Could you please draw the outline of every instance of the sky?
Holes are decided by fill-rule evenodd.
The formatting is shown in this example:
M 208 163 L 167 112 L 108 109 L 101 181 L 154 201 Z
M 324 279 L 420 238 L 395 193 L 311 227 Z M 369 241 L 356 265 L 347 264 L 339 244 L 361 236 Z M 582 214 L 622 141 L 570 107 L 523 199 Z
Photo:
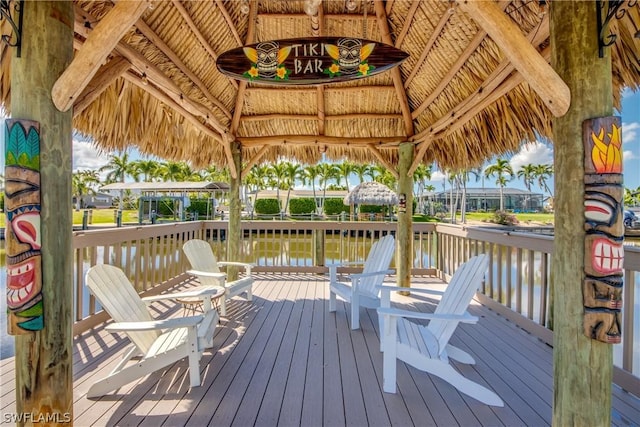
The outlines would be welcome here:
M 636 189 L 640 187 L 640 92 L 632 92 L 628 89 L 623 92 L 622 110 L 615 113 L 621 116 L 623 127 L 623 160 L 624 186 L 630 189 Z M 515 173 L 524 164 L 553 164 L 553 145 L 542 140 L 532 144 L 523 145 L 519 152 L 510 157 L 504 156 L 510 163 Z M 97 169 L 108 162 L 108 153 L 103 153 L 98 150 L 90 143 L 74 139 L 73 150 L 73 170 Z M 436 191 L 442 190 L 445 176 L 440 170 L 433 170 L 431 184 L 436 187 Z M 508 187 L 525 189 L 524 185 L 519 178 L 509 182 Z M 495 187 L 495 178 L 489 178 L 484 180 L 485 187 Z M 468 183 L 468 187 L 482 187 L 482 181 L 475 182 L 475 177 Z M 130 158 L 134 160 L 141 157 L 135 151 L 130 153 Z M 0 158 L 0 167 L 4 170 L 4 154 Z M 547 183 L 553 190 L 553 181 Z M 487 161 L 487 165 L 493 163 L 495 159 Z M 541 191 L 534 186 L 533 191 Z M 1 132 L 0 140 L 5 133 Z M 353 184 L 357 184 L 354 177 Z

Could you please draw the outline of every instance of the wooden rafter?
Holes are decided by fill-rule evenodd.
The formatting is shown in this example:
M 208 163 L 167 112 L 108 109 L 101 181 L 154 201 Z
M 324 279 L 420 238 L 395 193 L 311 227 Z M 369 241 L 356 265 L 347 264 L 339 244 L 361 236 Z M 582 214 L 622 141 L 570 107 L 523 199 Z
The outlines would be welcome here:
M 398 98 L 404 121 L 406 136 L 410 137 L 414 135 L 414 128 L 410 109 L 407 96 L 403 84 L 399 67 L 394 67 L 389 71 L 391 75 Z M 378 24 L 383 42 L 393 45 L 393 42 L 390 33 L 386 12 L 382 0 L 374 0 L 374 6 Z
M 244 179 L 251 169 L 251 168 L 257 164 L 264 155 L 264 154 L 272 147 L 268 145 L 264 145 L 247 163 L 244 167 L 241 173 L 241 178 Z
M 179 87 L 174 82 L 152 63 L 148 60 L 139 52 L 123 42 L 119 42 L 115 48 L 115 52 L 125 58 L 138 70 L 140 74 L 145 76 L 147 80 L 156 86 L 169 98 L 176 104 L 194 116 L 203 118 L 205 122 L 222 135 L 226 134 L 226 129 L 216 118 L 212 116 L 210 110 L 205 106 L 187 97 Z M 75 33 L 80 35 L 88 39 L 91 30 L 84 25 L 87 19 L 94 23 L 96 19 L 83 10 L 76 9 L 74 29 Z
M 242 109 L 244 102 L 245 91 L 247 86 L 246 81 L 242 81 L 238 84 L 238 88 L 236 100 L 231 126 L 231 134 L 234 139 L 239 140 L 237 136 L 241 115 L 242 117 Z M 255 37 L 255 32 L 256 30 L 255 25 L 258 5 L 256 0 L 249 0 L 249 21 L 247 31 L 246 44 L 251 44 Z M 233 164 L 230 160 L 228 163 Z M 229 157 L 230 153 L 226 155 Z M 236 175 L 237 177 L 237 170 Z
M 364 137 L 356 138 L 308 135 L 279 135 L 275 136 L 255 137 L 237 137 L 237 140 L 241 142 L 244 147 L 253 147 L 267 145 L 280 145 L 284 146 L 289 145 L 304 145 L 308 146 L 337 145 L 351 147 L 359 147 L 378 146 L 386 148 L 389 147 L 395 147 L 402 142 L 406 142 L 406 137 L 402 136 L 386 137 Z
M 53 102 L 60 111 L 68 111 L 97 72 L 100 66 L 104 62 L 125 33 L 145 11 L 149 5 L 149 1 L 135 2 L 122 1 L 117 3 L 96 26 L 95 30 L 87 38 L 82 49 L 78 51 L 70 64 L 54 84 L 51 93 Z
M 359 92 L 364 90 L 369 91 L 395 91 L 395 87 L 392 85 L 364 85 L 358 86 L 333 87 L 329 86 L 325 87 L 325 93 L 329 95 L 335 92 L 343 93 L 348 92 Z M 246 89 L 246 92 L 255 93 L 259 93 L 264 92 L 266 97 L 270 93 L 282 90 L 282 87 L 273 87 L 271 88 L 254 86 Z M 286 90 L 287 93 L 308 93 L 315 92 L 317 88 L 309 87 L 302 87 L 288 86 Z
M 399 48 L 403 42 L 404 38 L 407 34 L 412 23 L 415 14 L 420 4 L 420 0 L 412 0 L 412 3 L 406 17 L 405 16 L 405 21 L 402 29 L 396 38 L 395 47 Z M 387 14 L 389 13 L 387 10 Z
M 564 115 L 569 109 L 571 98 L 570 90 L 568 86 L 549 64 L 530 43 L 510 18 L 492 2 L 460 2 L 459 7 L 463 10 L 486 31 L 519 72 L 523 75 L 531 87 L 538 95 L 552 114 L 558 117 Z
M 510 61 L 504 59 L 496 68 L 475 91 L 464 100 L 450 110 L 428 128 L 421 132 L 415 136 L 417 141 L 428 135 L 432 136 L 454 123 L 462 116 L 474 108 L 486 98 L 507 78 L 512 74 L 515 68 Z M 547 13 L 543 18 L 540 24 L 529 33 L 527 37 L 531 42 L 533 46 L 538 46 L 544 42 L 549 36 L 549 18 Z
M 443 29 L 449 20 L 452 14 L 445 12 L 434 29 L 430 37 L 422 51 L 420 56 L 411 72 L 405 81 L 404 86 L 406 88 L 408 87 L 413 79 L 420 70 L 423 65 L 425 64 L 425 60 L 432 48 L 436 41 L 439 37 Z
M 407 176 L 411 176 L 421 163 L 424 156 L 427 150 L 433 141 L 434 140 L 426 140 L 428 141 L 423 141 L 418 145 L 418 149 L 416 155 L 415 153 L 414 159 L 409 169 L 408 168 Z
M 215 0 L 216 4 L 220 10 L 232 33 L 238 45 L 238 46 L 242 46 L 242 40 L 237 30 L 231 17 L 222 0 Z
M 325 85 L 321 85 L 317 87 L 317 104 L 318 126 L 318 135 L 324 135 L 325 131 L 325 113 L 326 109 L 325 102 Z M 318 36 L 324 35 L 324 7 L 322 2 L 318 7 Z
M 146 37 L 161 51 L 170 59 L 179 70 L 189 77 L 202 92 L 208 100 L 216 106 L 226 116 L 230 119 L 232 117 L 230 112 L 227 107 L 218 100 L 208 89 L 204 83 L 182 60 L 144 21 L 140 19 L 134 24 L 140 32 Z
M 415 118 L 422 114 L 450 83 L 452 79 L 464 65 L 468 59 L 476 50 L 485 38 L 487 34 L 484 30 L 480 29 L 476 35 L 454 64 L 452 66 L 444 77 L 443 77 L 438 85 L 421 104 L 420 106 L 413 111 L 412 118 Z M 503 11 L 511 1 L 503 1 L 498 3 L 498 7 Z
M 393 174 L 396 179 L 399 178 L 399 174 L 396 168 L 396 167 L 389 162 L 383 157 L 378 148 L 373 145 L 368 145 L 369 149 L 378 160 L 387 170 Z
M 364 119 L 374 120 L 381 119 L 388 119 L 403 120 L 403 115 L 391 113 L 386 114 L 378 113 L 357 113 L 333 115 L 325 115 L 323 110 L 322 115 L 300 114 L 270 114 L 246 116 L 241 117 L 243 122 L 269 121 L 272 120 L 317 120 L 321 123 L 325 121 L 336 121 L 343 120 Z M 320 109 L 320 94 L 318 100 L 318 106 Z M 324 133 L 320 133 L 321 136 Z
M 145 91 L 176 111 L 184 117 L 198 129 L 218 142 L 223 143 L 221 135 L 201 122 L 199 119 L 177 103 L 163 91 L 157 88 L 152 84 L 144 82 L 140 76 L 130 71 L 122 75 L 126 80 L 141 89 Z
M 485 108 L 507 94 L 525 81 L 524 75 L 516 71 L 509 78 L 504 81 L 496 88 L 492 91 L 487 93 L 487 96 L 472 105 L 474 106 L 468 109 L 466 113 L 462 115 L 450 126 L 446 129 L 435 134 L 434 133 L 434 138 L 441 138 L 450 135 L 463 126 Z M 550 60 L 550 48 L 548 47 L 541 52 L 541 54 L 545 59 Z
M 120 56 L 116 56 L 100 68 L 91 81 L 79 96 L 74 104 L 73 113 L 74 117 L 86 109 L 102 92 L 131 67 L 131 63 L 127 59 Z

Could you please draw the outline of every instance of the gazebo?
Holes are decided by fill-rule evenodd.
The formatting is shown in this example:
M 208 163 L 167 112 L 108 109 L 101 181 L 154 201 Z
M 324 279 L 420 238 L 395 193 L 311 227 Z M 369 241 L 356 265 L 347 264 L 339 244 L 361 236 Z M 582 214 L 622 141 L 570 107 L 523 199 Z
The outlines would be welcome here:
M 350 206 L 350 214 L 353 219 L 355 213 L 355 206 L 360 205 L 392 206 L 398 204 L 399 199 L 397 194 L 385 185 L 377 182 L 371 181 L 369 182 L 363 182 L 352 189 L 344 198 L 343 203 L 346 205 Z
M 478 166 L 488 157 L 516 151 L 520 144 L 544 135 L 555 143 L 555 241 L 553 275 L 555 398 L 552 417 L 555 424 L 610 425 L 612 346 L 583 336 L 583 290 L 585 271 L 585 189 L 599 173 L 584 166 L 590 158 L 608 169 L 614 196 L 621 184 L 619 126 L 611 117 L 625 87 L 636 91 L 640 82 L 640 5 L 634 1 L 329 0 L 99 1 L 9 1 L 1 2 L 3 17 L 0 28 L 10 42 L 0 44 L 0 105 L 12 116 L 11 129 L 25 129 L 20 138 L 40 145 L 17 145 L 11 168 L 37 167 L 37 186 L 28 187 L 37 194 L 43 278 L 44 329 L 17 338 L 16 389 L 22 413 L 63 413 L 71 408 L 72 255 L 71 250 L 71 151 L 73 129 L 90 136 L 102 150 L 122 150 L 129 147 L 170 160 L 187 160 L 196 168 L 214 164 L 228 168 L 231 177 L 228 255 L 234 259 L 240 250 L 240 181 L 252 166 L 286 157 L 306 164 L 341 159 L 377 163 L 398 177 L 398 193 L 405 195 L 406 210 L 398 215 L 397 277 L 402 286 L 409 283 L 412 175 L 421 163 L 456 170 Z M 603 160 L 603 142 L 592 119 L 602 117 L 613 131 L 601 134 L 612 147 L 610 160 Z M 589 154 L 594 143 L 601 153 Z M 587 132 L 592 126 L 595 140 Z

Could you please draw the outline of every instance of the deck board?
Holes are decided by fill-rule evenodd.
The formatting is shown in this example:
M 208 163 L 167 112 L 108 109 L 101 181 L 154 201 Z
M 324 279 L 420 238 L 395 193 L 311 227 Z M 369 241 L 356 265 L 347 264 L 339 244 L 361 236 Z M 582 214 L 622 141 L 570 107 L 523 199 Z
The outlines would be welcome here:
M 379 329 L 376 311 L 361 309 L 361 328 L 351 332 L 349 305 L 338 300 L 336 313 L 328 313 L 328 291 L 325 277 L 317 275 L 259 274 L 255 283 L 253 303 L 237 297 L 227 305 L 228 314 L 216 329 L 213 348 L 204 352 L 201 362 L 202 386 L 190 390 L 186 359 L 129 384 L 114 392 L 95 400 L 86 399 L 86 392 L 93 382 L 107 374 L 119 360 L 129 343 L 124 335 L 107 333 L 102 325 L 74 339 L 74 425 L 204 426 L 393 425 L 445 426 L 550 425 L 553 392 L 552 349 L 494 312 L 478 304 L 470 306 L 470 313 L 481 317 L 477 325 L 461 325 L 450 342 L 471 353 L 477 361 L 476 365 L 453 364 L 463 375 L 492 389 L 505 401 L 505 408 L 488 407 L 459 392 L 444 381 L 401 363 L 397 370 L 398 390 L 395 395 L 382 392 L 382 354 L 379 350 Z M 612 426 L 634 425 L 640 417 L 640 400 L 614 386 L 613 395 Z M 0 362 L 0 409 L 5 413 L 15 412 L 13 357 Z M 438 301 L 423 297 L 394 295 L 394 304 L 422 311 L 432 311 Z M 153 305 L 155 316 L 182 316 L 180 307 L 170 302 Z M 416 278 L 416 286 L 443 288 L 435 278 Z

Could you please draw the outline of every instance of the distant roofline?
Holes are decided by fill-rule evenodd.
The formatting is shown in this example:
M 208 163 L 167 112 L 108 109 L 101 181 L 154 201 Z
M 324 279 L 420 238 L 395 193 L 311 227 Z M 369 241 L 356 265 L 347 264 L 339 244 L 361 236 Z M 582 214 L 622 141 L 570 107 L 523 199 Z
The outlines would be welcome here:
M 217 191 L 229 191 L 229 184 L 222 182 L 127 182 L 123 183 L 113 183 L 100 187 L 100 191 L 128 190 L 135 190 L 145 192 L 165 192 L 188 191 L 206 191 L 210 192 Z

